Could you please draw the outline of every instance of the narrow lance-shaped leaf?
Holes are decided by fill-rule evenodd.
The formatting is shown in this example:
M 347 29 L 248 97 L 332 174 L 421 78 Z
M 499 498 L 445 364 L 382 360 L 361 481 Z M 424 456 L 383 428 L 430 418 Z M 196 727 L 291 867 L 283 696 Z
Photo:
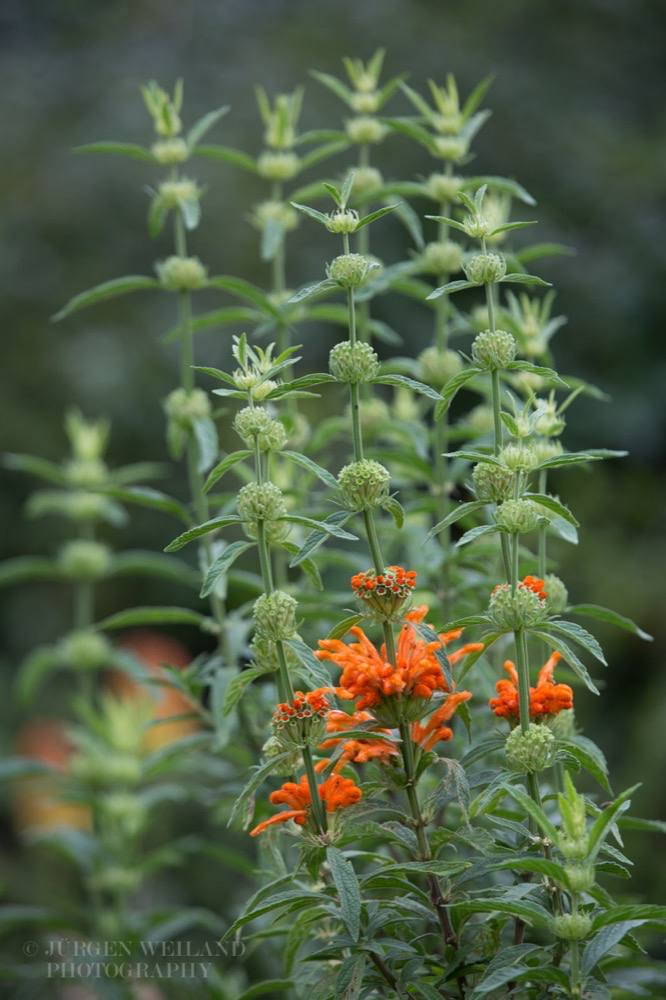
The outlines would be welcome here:
M 567 607 L 567 613 L 572 614 L 578 614 L 595 618 L 599 620 L 604 621 L 624 629 L 636 635 L 640 638 L 647 641 L 652 641 L 653 637 L 644 631 L 630 619 L 616 612 L 601 606 L 590 604 L 580 604 Z
M 292 752 L 291 750 L 287 750 L 272 758 L 257 769 L 250 780 L 245 786 L 234 804 L 227 826 L 231 826 L 239 814 L 244 805 L 257 788 L 261 785 L 267 776 L 273 772 L 282 761 L 289 757 Z
M 326 852 L 328 865 L 339 897 L 343 920 L 348 931 L 353 940 L 358 940 L 360 932 L 361 902 L 360 886 L 352 865 L 336 847 L 329 847 Z
M 200 537 L 205 534 L 231 524 L 242 522 L 242 518 L 238 515 L 227 515 L 212 519 L 181 534 L 168 545 L 165 549 L 166 552 L 176 551 L 193 540 Z
M 535 628 L 529 629 L 530 633 L 545 640 L 547 644 L 557 650 L 589 690 L 593 693 L 599 695 L 599 690 L 591 679 L 585 666 L 567 644 L 558 636 L 546 630 L 546 625 L 541 628 Z
M 206 574 L 200 594 L 201 599 L 207 597 L 213 590 L 219 578 L 226 573 L 235 560 L 246 551 L 252 547 L 254 543 L 241 540 L 233 543 L 226 547 L 222 553 L 218 556 L 210 566 Z
M 104 282 L 73 297 L 58 313 L 53 316 L 53 321 L 58 321 L 74 312 L 103 300 L 121 296 L 135 291 L 160 289 L 162 287 L 159 280 L 145 276 L 136 276 L 132 275 Z

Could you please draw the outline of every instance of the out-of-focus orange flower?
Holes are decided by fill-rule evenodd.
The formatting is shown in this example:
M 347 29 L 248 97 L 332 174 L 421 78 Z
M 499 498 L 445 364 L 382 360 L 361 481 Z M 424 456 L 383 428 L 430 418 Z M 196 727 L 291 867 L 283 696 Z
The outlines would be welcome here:
M 425 725 L 416 722 L 412 723 L 411 730 L 412 740 L 420 745 L 423 750 L 430 751 L 437 742 L 451 740 L 453 733 L 451 728 L 441 724 L 452 718 L 459 705 L 472 697 L 472 693 L 468 691 L 460 691 L 448 696 L 446 700 L 433 714 Z
M 269 799 L 272 804 L 285 804 L 291 807 L 286 811 L 282 812 L 259 824 L 250 832 L 250 836 L 256 836 L 268 827 L 293 819 L 297 825 L 304 826 L 309 819 L 312 801 L 307 778 L 304 774 L 298 784 L 291 782 L 284 783 L 280 789 L 270 794 Z M 360 800 L 362 793 L 352 779 L 345 778 L 338 774 L 333 774 L 324 782 L 318 786 L 319 796 L 326 806 L 326 810 L 330 814 L 354 804 Z
M 395 667 L 388 661 L 385 644 L 379 652 L 358 626 L 349 630 L 358 639 L 357 643 L 346 644 L 340 640 L 319 640 L 320 650 L 316 652 L 318 658 L 332 661 L 341 667 L 343 671 L 337 693 L 344 700 L 359 699 L 356 705 L 357 710 L 375 708 L 388 699 L 430 699 L 434 691 L 450 691 L 434 651 L 461 636 L 461 629 L 439 634 L 437 641 L 426 642 L 419 637 L 411 623 L 421 623 L 429 610 L 424 604 L 408 613 L 405 624 L 399 634 Z M 467 654 L 482 648 L 480 643 L 471 643 L 448 655 L 449 663 L 454 664 Z
M 120 645 L 128 650 L 144 664 L 151 678 L 155 683 L 142 683 L 121 672 L 114 672 L 109 679 L 109 687 L 117 696 L 150 701 L 155 705 L 152 720 L 155 724 L 147 727 L 144 736 L 145 749 L 152 751 L 170 745 L 201 728 L 199 720 L 191 716 L 197 708 L 184 694 L 169 684 L 169 675 L 164 669 L 164 663 L 182 669 L 188 665 L 191 659 L 189 652 L 182 644 L 172 638 L 147 630 L 132 632 L 125 636 Z
M 539 673 L 536 687 L 530 687 L 530 718 L 548 715 L 556 715 L 573 707 L 573 693 L 570 685 L 553 683 L 554 668 L 562 656 L 554 651 Z M 509 673 L 511 680 L 503 679 L 497 682 L 496 689 L 499 696 L 490 700 L 490 706 L 496 716 L 506 718 L 515 726 L 520 720 L 517 667 L 508 659 L 504 664 L 504 669 Z
M 329 749 L 344 743 L 343 751 L 333 769 L 333 774 L 337 773 L 348 763 L 364 763 L 370 760 L 376 760 L 382 763 L 388 763 L 391 757 L 399 756 L 399 752 L 394 743 L 387 740 L 358 738 L 346 741 L 344 736 L 337 736 L 320 743 L 320 749 Z M 343 733 L 371 721 L 376 721 L 370 713 L 363 711 L 350 714 L 335 709 L 328 712 L 327 733 Z M 390 730 L 380 728 L 374 724 L 371 731 L 390 734 Z M 321 770 L 328 765 L 328 761 L 322 760 L 316 766 L 316 770 Z
M 12 811 L 18 831 L 44 831 L 63 826 L 89 831 L 92 825 L 90 810 L 85 806 L 63 800 L 62 791 L 58 787 L 58 776 L 45 774 L 22 778 L 14 784 L 12 796 Z M 34 720 L 23 728 L 18 739 L 17 754 L 47 765 L 59 772 L 66 772 L 74 747 L 67 736 L 64 724 L 55 720 Z

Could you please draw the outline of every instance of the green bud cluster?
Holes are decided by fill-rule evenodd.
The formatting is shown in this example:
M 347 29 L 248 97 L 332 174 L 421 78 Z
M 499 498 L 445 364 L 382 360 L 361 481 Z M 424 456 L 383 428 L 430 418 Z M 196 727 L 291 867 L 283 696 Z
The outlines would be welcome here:
M 382 186 L 383 182 L 383 178 L 381 172 L 376 168 L 369 166 L 364 167 L 354 166 L 354 177 L 352 187 L 352 195 L 359 196 Z
M 429 242 L 423 249 L 419 262 L 423 270 L 435 274 L 452 274 L 460 271 L 463 264 L 463 251 L 460 245 L 450 240 Z
M 477 497 L 481 500 L 497 503 L 501 503 L 509 498 L 513 492 L 515 474 L 510 469 L 501 467 L 488 462 L 476 464 L 472 471 L 472 477 Z
M 345 504 L 349 509 L 358 511 L 371 510 L 381 506 L 388 497 L 388 493 L 390 477 L 389 471 L 379 463 L 373 460 L 364 459 L 344 466 L 338 476 L 338 483 L 342 492 Z
M 493 331 L 488 329 L 478 334 L 472 345 L 472 355 L 475 362 L 479 367 L 485 370 L 499 370 L 506 369 L 515 358 L 517 349 L 516 341 L 512 335 L 506 331 L 498 329 Z
M 440 202 L 455 202 L 459 192 L 462 188 L 464 181 L 462 177 L 440 173 L 434 173 L 428 178 L 425 185 L 426 194 L 433 200 Z
M 378 265 L 361 254 L 351 253 L 337 256 L 326 268 L 328 278 L 336 282 L 341 288 L 354 288 L 364 283 L 371 271 L 375 269 Z
M 492 253 L 474 255 L 463 264 L 463 269 L 469 281 L 478 285 L 495 283 L 501 280 L 506 274 L 506 262 L 502 256 Z
M 348 138 L 355 143 L 378 143 L 382 141 L 386 135 L 388 130 L 386 126 L 377 119 L 368 115 L 361 115 L 346 121 L 345 128 Z M 362 95 L 366 99 L 370 95 Z
M 372 114 L 378 110 L 380 105 L 380 96 L 379 92 L 375 90 L 373 85 L 373 88 L 366 91 L 359 91 L 351 95 L 350 104 L 352 110 L 358 114 Z
M 142 769 L 140 760 L 136 756 L 126 753 L 104 753 L 96 751 L 76 754 L 71 761 L 70 770 L 73 777 L 92 787 L 101 788 L 111 788 L 118 785 L 131 786 L 138 784 L 142 778 Z
M 439 135 L 434 137 L 434 143 L 436 154 L 443 159 L 454 162 L 460 162 L 468 155 L 470 142 L 465 136 L 459 135 Z
M 551 924 L 553 932 L 555 936 L 562 939 L 575 941 L 584 939 L 590 934 L 592 927 L 592 919 L 586 914 L 574 914 L 568 913 L 553 918 Z
M 111 568 L 112 554 L 110 549 L 102 543 L 81 539 L 74 539 L 65 543 L 61 548 L 58 554 L 58 562 L 63 573 L 72 580 L 93 580 L 100 579 L 106 575 Z
M 462 370 L 463 364 L 461 356 L 455 351 L 448 349 L 443 350 L 431 345 L 418 355 L 419 377 L 423 382 L 436 388 L 441 388 Z
M 289 777 L 293 775 L 301 765 L 301 754 L 299 749 L 294 749 L 293 753 L 275 766 L 272 773 L 281 777 Z M 263 757 L 268 761 L 284 753 L 285 749 L 283 741 L 273 735 L 263 744 L 262 751 Z
M 537 464 L 563 454 L 564 449 L 560 441 L 543 438 L 534 438 L 530 444 L 531 450 L 534 456 L 534 459 Z
M 176 137 L 171 137 L 156 142 L 151 146 L 151 151 L 157 162 L 162 165 L 173 165 L 184 162 L 189 158 L 189 151 L 186 143 L 182 138 Z
M 148 818 L 147 808 L 138 797 L 130 792 L 117 790 L 110 792 L 100 798 L 100 810 L 105 821 L 114 826 L 124 838 L 135 838 L 144 828 Z
M 534 530 L 538 524 L 539 514 L 537 505 L 529 499 L 506 499 L 496 511 L 495 517 L 496 523 L 511 533 L 525 533 Z
M 260 407 L 246 407 L 237 414 L 233 422 L 233 426 L 248 448 L 254 448 L 255 439 L 262 452 L 280 450 L 287 444 L 287 432 L 281 421 L 273 419 L 267 411 Z
M 81 488 L 101 486 L 107 482 L 109 477 L 109 469 L 101 459 L 93 458 L 75 458 L 68 461 L 64 467 L 65 476 L 69 485 Z
M 527 586 L 518 586 L 514 593 L 508 584 L 497 586 L 491 597 L 489 604 L 489 613 L 496 626 L 501 629 L 512 630 L 532 627 L 545 620 L 547 611 L 546 602 Z
M 158 187 L 158 194 L 160 199 L 164 205 L 170 208 L 175 208 L 183 201 L 187 202 L 196 201 L 200 198 L 202 192 L 196 182 L 190 178 L 182 177 L 176 180 L 165 180 L 160 183 Z
M 568 603 L 568 591 L 562 580 L 554 574 L 547 574 L 544 578 L 544 588 L 547 595 L 547 605 L 551 614 L 561 614 L 565 609 Z
M 270 180 L 279 181 L 292 179 L 299 171 L 301 163 L 300 158 L 294 153 L 290 151 L 265 151 L 258 158 L 257 166 L 259 174 L 263 177 Z
M 195 421 L 209 418 L 211 411 L 210 402 L 206 393 L 200 389 L 187 390 L 180 387 L 171 392 L 164 402 L 165 413 L 169 419 L 185 430 L 191 428 Z
M 263 637 L 275 641 L 292 638 L 297 631 L 296 618 L 297 601 L 290 594 L 277 590 L 269 594 L 262 594 L 255 603 L 253 611 L 256 630 Z
M 492 407 L 485 404 L 478 404 L 468 412 L 466 419 L 462 422 L 469 430 L 474 437 L 478 437 L 490 434 L 494 428 L 494 417 Z
M 352 209 L 339 209 L 326 215 L 326 228 L 330 233 L 347 234 L 355 233 L 359 220 L 359 213 Z
M 143 875 L 140 869 L 117 865 L 110 865 L 88 876 L 87 881 L 90 888 L 99 892 L 108 892 L 116 895 L 120 894 L 124 895 L 136 891 L 143 880 Z
M 534 470 L 539 463 L 539 459 L 536 454 L 532 441 L 530 444 L 510 444 L 502 448 L 498 457 L 512 472 L 519 473 L 528 473 Z
M 564 868 L 568 887 L 574 892 L 587 892 L 595 885 L 595 870 L 593 864 L 567 864 Z
M 107 665 L 112 651 L 111 645 L 105 637 L 99 633 L 92 630 L 80 630 L 70 633 L 61 640 L 58 647 L 58 656 L 62 663 L 76 670 L 91 670 L 98 669 Z
M 552 763 L 552 754 L 556 738 L 548 727 L 533 722 L 529 724 L 527 731 L 523 732 L 520 725 L 513 729 L 506 740 L 505 751 L 508 765 L 511 770 L 523 774 L 540 772 Z
M 566 426 L 564 418 L 558 412 L 557 403 L 553 400 L 539 400 L 535 409 L 533 416 L 533 425 L 534 433 L 546 438 L 557 437 L 562 433 Z
M 331 351 L 329 357 L 329 370 L 337 381 L 353 384 L 367 383 L 379 373 L 379 359 L 377 354 L 369 344 L 362 342 L 358 342 L 353 345 L 348 341 L 341 341 Z
M 156 264 L 156 272 L 163 287 L 170 291 L 188 291 L 202 288 L 207 283 L 207 270 L 198 257 L 185 257 L 173 255 Z
M 298 226 L 300 219 L 298 212 L 287 203 L 277 200 L 266 200 L 256 205 L 252 218 L 259 231 L 274 223 L 286 231 L 292 231 Z
M 239 491 L 237 504 L 239 513 L 244 520 L 249 522 L 268 521 L 277 521 L 287 515 L 287 509 L 282 492 L 277 486 L 270 482 L 261 484 L 251 483 L 246 485 Z

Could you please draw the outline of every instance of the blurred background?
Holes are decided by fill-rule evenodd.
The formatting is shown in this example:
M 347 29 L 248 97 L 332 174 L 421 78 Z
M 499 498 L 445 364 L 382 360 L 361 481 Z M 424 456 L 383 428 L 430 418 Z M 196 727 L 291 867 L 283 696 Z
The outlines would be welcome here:
M 603 700 L 584 695 L 577 703 L 578 720 L 608 756 L 616 790 L 642 780 L 632 813 L 666 819 L 666 672 L 663 661 L 666 524 L 666 351 L 664 347 L 666 116 L 664 60 L 666 9 L 656 2 L 511 0 L 455 4 L 440 0 L 127 0 L 34 4 L 4 0 L 0 6 L 0 189 L 2 193 L 0 271 L 3 305 L 3 363 L 0 367 L 0 451 L 35 453 L 59 462 L 66 448 L 61 414 L 74 403 L 90 418 L 104 414 L 113 421 L 110 464 L 166 458 L 161 402 L 177 380 L 177 353 L 157 340 L 173 324 L 169 297 L 141 294 L 102 304 L 55 325 L 49 319 L 74 293 L 122 274 L 153 274 L 154 260 L 170 252 L 169 241 L 152 243 L 145 222 L 153 165 L 117 157 L 74 155 L 73 146 L 104 139 L 151 144 L 152 127 L 138 90 L 151 78 L 170 90 L 178 77 L 185 78 L 184 122 L 226 103 L 232 108 L 206 139 L 259 154 L 263 137 L 252 87 L 260 82 L 271 95 L 307 83 L 301 128 L 339 127 L 345 108 L 307 73 L 313 68 L 340 76 L 342 55 L 368 59 L 379 46 L 387 49 L 383 80 L 409 68 L 411 85 L 422 92 L 429 77 L 440 83 L 453 71 L 463 98 L 489 72 L 496 76 L 483 104 L 494 111 L 474 143 L 474 172 L 513 176 L 537 199 L 538 241 L 560 241 L 577 253 L 540 261 L 536 270 L 557 288 L 555 312 L 569 318 L 553 344 L 559 371 L 583 377 L 613 396 L 610 404 L 581 399 L 571 411 L 565 446 L 627 449 L 630 457 L 568 474 L 555 484 L 583 524 L 581 545 L 562 551 L 561 573 L 573 599 L 607 605 L 633 618 L 656 639 L 650 645 L 620 631 L 594 626 L 610 660 Z M 235 274 L 265 286 L 269 272 L 258 260 L 258 238 L 248 219 L 250 205 L 265 197 L 264 181 L 225 163 L 197 160 L 187 166 L 207 186 L 201 225 L 189 242 L 213 274 Z M 1 592 L 3 686 L 32 645 L 58 637 L 66 610 L 56 588 L 30 585 Z M 54 551 L 51 520 L 25 521 L 21 509 L 34 482 L 3 470 L 0 515 L 3 556 Z M 666 897 L 666 870 L 653 859 L 665 856 L 658 835 L 640 835 L 626 846 L 638 863 L 634 888 L 654 900 Z M 406 178 L 433 169 L 429 157 L 397 135 L 383 145 L 384 177 Z M 138 514 L 123 534 L 122 546 L 161 549 L 172 535 L 172 523 Z M 302 226 L 291 244 L 294 282 L 323 277 L 311 227 Z M 197 339 L 197 363 L 224 367 L 233 328 Z M 108 584 L 99 613 L 142 602 L 142 583 Z M 330 328 L 304 340 L 304 366 L 320 369 L 333 342 Z M 7 747 L 18 724 L 6 697 L 3 701 Z M 179 603 L 184 596 L 150 585 L 154 602 Z M 386 111 L 407 115 L 411 109 L 399 94 Z M 421 330 L 400 331 L 426 346 L 427 325 Z M 326 165 L 333 174 L 345 170 L 344 154 Z

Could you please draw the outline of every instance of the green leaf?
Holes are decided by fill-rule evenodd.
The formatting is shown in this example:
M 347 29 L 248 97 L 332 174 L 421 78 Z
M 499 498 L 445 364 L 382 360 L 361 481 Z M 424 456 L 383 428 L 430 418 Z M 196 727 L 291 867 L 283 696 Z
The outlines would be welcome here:
M 657 922 L 662 923 L 666 922 L 666 906 L 650 904 L 625 904 L 612 907 L 597 915 L 593 922 L 593 932 L 602 927 L 626 920 L 639 920 L 643 922 Z
M 562 634 L 578 643 L 599 661 L 604 665 L 608 665 L 602 650 L 596 638 L 576 623 L 558 619 L 553 619 L 546 626 L 547 630 L 558 634 Z
M 33 696 L 49 674 L 62 663 L 54 646 L 41 646 L 32 650 L 20 666 L 16 679 L 16 695 L 19 702 L 24 705 L 29 704 Z
M 282 992 L 293 988 L 295 984 L 293 980 L 276 980 L 267 980 L 253 986 L 246 990 L 237 997 L 236 1000 L 252 1000 L 254 997 L 263 995 L 267 993 Z
M 271 774 L 282 761 L 287 759 L 293 752 L 292 750 L 287 750 L 271 758 L 261 766 L 256 766 L 255 771 L 250 780 L 243 789 L 240 795 L 235 801 L 227 826 L 231 826 L 250 797 L 263 782 L 268 775 Z
M 217 145 L 199 145 L 192 151 L 194 155 L 203 156 L 207 158 L 220 159 L 233 164 L 255 174 L 259 172 L 257 164 L 253 158 L 247 154 L 239 150 L 229 147 Z
M 208 282 L 208 287 L 219 288 L 228 291 L 232 294 L 259 307 L 264 313 L 278 320 L 282 320 L 282 315 L 279 309 L 271 302 L 266 293 L 256 286 L 246 280 L 232 276 L 223 275 L 211 278 Z
M 426 537 L 429 539 L 435 537 L 440 531 L 461 519 L 468 514 L 481 509 L 487 505 L 487 501 L 472 501 L 457 505 L 443 520 L 439 522 L 431 529 Z
M 512 857 L 486 865 L 488 871 L 510 870 L 536 872 L 545 876 L 561 884 L 567 884 L 564 869 L 560 864 L 536 855 L 532 855 L 525 857 Z
M 268 394 L 266 398 L 269 399 L 279 398 L 294 390 L 298 390 L 325 383 L 337 381 L 334 377 L 327 373 L 312 373 L 309 375 L 303 376 L 284 385 L 277 387 Z
M 536 365 L 530 362 L 522 360 L 511 361 L 506 367 L 506 370 L 513 371 L 525 371 L 543 378 L 554 385 L 563 388 L 569 388 L 568 384 L 551 368 Z
M 498 738 L 490 738 L 473 745 L 460 759 L 461 766 L 467 768 L 478 761 L 483 759 L 488 755 L 503 750 L 505 745 L 505 740 Z
M 8 560 L 0 563 L 0 585 L 11 585 L 34 579 L 58 579 L 63 575 L 60 567 L 54 562 L 48 559 L 40 557 L 23 556 Z
M 592 604 L 578 604 L 567 608 L 567 613 L 584 615 L 598 619 L 620 627 L 646 641 L 652 641 L 653 637 L 636 625 L 632 620 L 604 607 Z
M 438 287 L 427 296 L 425 300 L 432 300 L 440 297 L 441 295 L 454 293 L 466 289 L 480 287 L 474 282 L 460 279 L 450 282 L 443 286 Z
M 202 614 L 192 609 L 173 607 L 144 606 L 126 610 L 114 614 L 97 623 L 96 628 L 103 629 L 114 629 L 137 625 L 160 624 L 190 624 L 200 626 L 208 619 Z
M 589 831 L 589 857 L 595 857 L 605 838 L 615 820 L 616 814 L 627 809 L 631 795 L 641 786 L 639 782 L 624 791 L 608 806 L 603 810 L 592 825 Z M 632 914 L 627 914 L 627 918 L 632 919 Z
M 193 152 L 196 145 L 209 129 L 222 117 L 227 114 L 230 109 L 229 106 L 223 106 L 205 114 L 195 122 L 188 132 L 185 138 L 186 144 L 190 152 Z
M 405 510 L 396 498 L 389 496 L 382 505 L 382 508 L 390 513 L 398 529 L 403 528 L 405 517 Z
M 435 406 L 434 415 L 435 420 L 440 420 L 448 409 L 453 399 L 459 390 L 462 387 L 475 376 L 481 374 L 481 369 L 472 367 L 464 370 L 452 378 L 444 387 L 441 392 L 441 401 Z
M 425 218 L 442 223 L 449 227 L 455 228 L 459 231 L 466 233 L 465 227 L 462 223 L 447 217 L 439 215 L 426 215 Z
M 344 635 L 348 633 L 351 628 L 357 625 L 364 620 L 364 615 L 352 615 L 339 623 L 329 632 L 326 638 L 329 639 L 341 639 Z
M 285 450 L 281 452 L 281 455 L 287 458 L 313 473 L 323 482 L 328 486 L 336 490 L 338 489 L 338 484 L 336 479 L 333 475 L 306 456 L 299 453 Z
M 620 451 L 613 451 L 598 449 L 583 452 L 569 453 L 557 456 L 543 461 L 536 467 L 537 469 L 556 468 L 574 464 L 578 464 L 610 457 L 623 457 L 628 453 Z
M 512 230 L 529 226 L 536 224 L 536 220 L 532 221 L 517 221 L 504 224 L 493 230 L 493 231 L 490 235 L 492 236 Z
M 642 919 L 617 921 L 603 928 L 592 938 L 587 943 L 582 954 L 580 965 L 582 976 L 588 976 L 598 966 L 601 961 L 615 946 L 619 944 L 629 931 L 643 923 Z
M 197 471 L 202 474 L 206 473 L 213 464 L 217 456 L 219 449 L 217 431 L 214 422 L 209 418 L 198 418 L 193 421 L 192 426 L 198 449 Z
M 480 537 L 492 534 L 501 533 L 502 529 L 499 525 L 480 525 L 473 528 L 464 533 L 456 542 L 456 547 L 461 547 L 471 542 Z
M 506 789 L 507 793 L 516 800 L 526 813 L 533 818 L 541 830 L 556 844 L 558 837 L 558 833 L 557 829 L 554 825 L 547 817 L 543 809 L 539 806 L 524 792 L 519 788 L 514 785 L 508 785 Z
M 220 943 L 235 935 L 242 926 L 262 915 L 270 912 L 297 904 L 310 902 L 314 905 L 321 905 L 325 898 L 319 893 L 297 889 L 273 895 L 249 911 L 244 913 L 231 925 L 220 939 Z M 278 760 L 277 756 L 274 760 Z
M 357 941 L 360 933 L 361 901 L 360 886 L 352 865 L 336 847 L 328 847 L 326 851 L 327 860 L 340 901 L 343 921 L 352 939 Z
M 430 386 L 402 375 L 383 374 L 370 379 L 370 383 L 375 384 L 383 384 L 407 388 L 414 392 L 439 402 L 441 401 L 442 395 Z
M 313 652 L 301 639 L 294 638 L 284 640 L 284 644 L 292 649 L 305 669 L 308 675 L 308 679 L 319 687 L 330 687 L 331 683 L 331 679 L 326 669 L 319 660 L 315 657 Z
M 547 494 L 526 492 L 528 493 L 523 494 L 523 498 L 532 500 L 551 510 L 575 527 L 579 527 L 579 523 L 571 512 L 568 507 L 555 498 Z
M 206 494 L 227 471 L 240 462 L 250 457 L 253 453 L 249 450 L 239 450 L 228 455 L 217 464 L 210 472 L 203 487 L 203 490 Z
M 361 218 L 356 227 L 356 231 L 362 228 L 380 218 L 393 211 L 399 207 L 399 202 L 379 209 L 368 215 Z
M 189 584 L 199 585 L 199 573 L 189 565 L 176 558 L 158 552 L 138 551 L 125 551 L 113 556 L 108 575 L 112 577 L 127 574 L 147 575 L 159 577 Z
M 335 289 L 340 289 L 336 282 L 330 279 L 324 279 L 324 280 L 308 285 L 302 288 L 289 299 L 289 304 L 295 304 L 304 301 L 309 298 L 324 292 Z
M 222 706 L 221 713 L 224 718 L 228 717 L 235 708 L 242 697 L 246 689 L 252 681 L 271 672 L 264 667 L 260 666 L 244 669 L 235 675 L 228 684 L 222 702 Z
M 320 521 L 305 516 L 297 515 L 286 515 L 282 520 L 292 523 L 298 524 L 302 526 L 312 528 L 318 531 L 322 531 L 326 534 L 343 539 L 352 540 L 357 540 L 356 536 L 346 531 L 328 519 Z M 291 565 L 295 565 L 292 561 Z
M 530 634 L 543 638 L 548 644 L 559 652 L 563 658 L 569 665 L 592 693 L 599 694 L 598 689 L 591 679 L 586 668 L 580 660 L 567 644 L 562 641 L 558 636 L 546 630 L 550 626 L 543 626 L 540 628 L 533 628 L 529 629 Z
M 528 924 L 547 924 L 550 920 L 550 915 L 545 908 L 534 902 L 497 898 L 493 899 L 483 899 L 469 900 L 451 905 L 451 909 L 465 918 L 472 913 L 484 913 L 495 912 L 506 913 L 519 918 Z
M 300 564 L 303 560 L 307 558 L 325 542 L 330 535 L 327 531 L 318 528 L 307 537 L 302 547 L 290 562 L 290 567 L 294 567 Z M 316 522 L 320 527 L 322 523 L 337 525 L 345 524 L 352 516 L 351 512 L 347 511 L 337 511 L 328 517 L 325 522 Z
M 242 522 L 242 518 L 238 515 L 227 515 L 212 519 L 183 533 L 171 542 L 165 549 L 166 552 L 176 551 L 191 541 L 219 528 Z
M 52 321 L 58 321 L 78 310 L 103 300 L 127 294 L 135 291 L 161 289 L 160 282 L 156 279 L 144 276 L 127 276 L 102 283 L 75 296 L 56 314 L 52 317 Z
M 181 519 L 185 524 L 190 524 L 190 516 L 185 506 L 178 500 L 154 488 L 137 486 L 128 488 L 110 487 L 103 490 L 104 495 L 109 496 L 126 503 L 133 503 L 151 509 L 173 514 Z
M 305 205 L 292 201 L 290 204 L 295 208 L 308 216 L 325 225 L 328 225 L 329 219 L 327 215 L 317 210 Z
M 94 153 L 120 155 L 149 161 L 155 163 L 155 157 L 149 150 L 139 145 L 110 141 L 101 141 L 73 148 L 75 153 Z
M 609 783 L 607 763 L 601 750 L 590 740 L 578 734 L 574 739 L 558 739 L 558 744 L 566 749 L 568 753 L 572 754 L 578 761 L 599 783 L 609 794 L 613 794 Z
M 547 282 L 536 276 L 519 272 L 507 274 L 498 280 L 498 283 L 508 283 L 529 284 L 533 284 L 547 287 L 551 287 L 551 283 Z
M 356 1000 L 363 982 L 363 975 L 366 963 L 366 956 L 363 952 L 350 955 L 344 959 L 336 978 L 335 991 L 335 1000 Z
M 2 465 L 11 470 L 25 472 L 60 486 L 67 485 L 67 479 L 63 470 L 59 465 L 37 456 L 13 453 L 5 453 L 2 457 Z
M 207 597 L 213 590 L 219 578 L 226 573 L 235 560 L 246 551 L 253 546 L 254 542 L 246 542 L 241 540 L 228 545 L 218 557 L 213 562 L 208 569 L 203 584 L 200 594 L 201 599 Z
M 527 971 L 529 967 L 523 964 L 522 959 L 540 949 L 538 944 L 521 944 L 502 948 L 496 956 L 488 964 L 482 977 L 475 985 L 472 993 L 467 995 L 469 1000 L 475 1000 L 476 997 L 483 996 L 490 992 L 498 989 L 517 977 L 521 973 Z

